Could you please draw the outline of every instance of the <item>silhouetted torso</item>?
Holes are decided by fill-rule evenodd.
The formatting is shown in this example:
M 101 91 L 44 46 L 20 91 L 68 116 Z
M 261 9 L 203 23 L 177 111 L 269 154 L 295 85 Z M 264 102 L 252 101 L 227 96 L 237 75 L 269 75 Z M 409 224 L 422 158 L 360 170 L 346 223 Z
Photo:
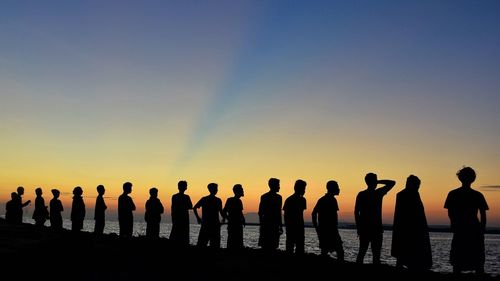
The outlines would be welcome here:
M 135 209 L 135 205 L 131 197 L 126 194 L 121 194 L 118 199 L 118 216 L 120 228 L 120 236 L 126 238 L 132 237 L 133 231 L 133 212 Z
M 63 228 L 63 224 L 61 212 L 64 210 L 61 201 L 58 199 L 51 199 L 50 204 L 50 218 L 51 228 L 58 230 L 62 229 Z
M 22 212 L 21 202 L 22 201 L 17 198 L 13 198 L 6 203 L 6 211 L 5 218 L 7 222 L 11 224 L 15 224 L 19 223 L 19 219 L 20 217 L 22 222 L 22 213 L 20 213 L 20 211 Z
M 303 212 L 306 208 L 306 200 L 304 197 L 297 194 L 294 194 L 286 199 L 283 207 L 284 213 L 284 218 L 286 229 L 286 250 L 289 252 L 293 252 L 295 247 L 296 253 L 304 253 L 304 225 Z
M 43 226 L 48 217 L 49 213 L 48 212 L 47 207 L 45 204 L 44 198 L 41 196 L 37 196 L 35 200 L 35 208 L 33 212 L 32 218 L 35 220 L 35 224 L 39 226 Z
M 373 190 L 366 190 L 359 192 L 359 193 L 356 199 L 356 204 L 359 208 L 359 221 L 356 222 L 360 235 L 368 235 L 381 233 L 383 232 L 382 217 L 382 204 L 383 198 L 387 193 L 387 191 L 381 188 Z
M 450 191 L 446 199 L 444 207 L 448 209 L 450 217 L 451 228 L 454 235 L 453 236 L 450 257 L 451 264 L 459 270 L 474 270 L 483 267 L 485 259 L 484 246 L 484 231 L 478 218 L 478 212 L 481 210 L 488 210 L 488 206 L 484 197 L 481 193 L 470 188 L 461 187 L 454 190 Z
M 80 196 L 75 195 L 73 198 L 71 213 L 72 229 L 74 231 L 79 231 L 84 228 L 83 227 L 83 223 L 85 216 L 85 205 L 82 197 Z
M 273 192 L 267 192 L 261 196 L 259 207 L 260 226 L 260 230 L 259 245 L 264 249 L 268 249 L 272 250 L 277 249 L 279 245 L 279 241 L 281 233 L 282 220 L 281 213 L 282 203 L 282 199 L 281 195 Z
M 215 196 L 210 195 L 202 198 L 197 202 L 193 208 L 202 208 L 202 221 L 197 246 L 206 246 L 209 242 L 211 247 L 218 248 L 220 247 L 220 220 L 219 215 L 222 211 L 222 203 L 221 199 Z
M 107 208 L 107 207 L 104 200 L 103 195 L 98 195 L 96 199 L 95 206 L 94 216 L 95 224 L 94 233 L 99 234 L 103 234 L 105 223 L 105 212 Z
M 159 238 L 159 233 L 160 227 L 159 227 L 161 219 L 161 215 L 164 211 L 164 208 L 161 202 L 158 198 L 151 198 L 147 200 L 145 208 L 145 220 L 147 224 L 146 232 L 146 236 L 152 238 Z
M 171 214 L 172 220 L 172 229 L 170 235 L 170 240 L 176 244 L 185 245 L 189 245 L 189 210 L 193 208 L 190 196 L 182 193 L 177 193 L 172 196 Z
M 418 191 L 414 190 L 405 189 L 397 193 L 393 227 L 392 240 L 391 255 L 397 258 L 398 264 L 407 266 L 408 268 L 420 270 L 430 269 L 432 265 L 432 255 L 429 235 L 427 222 L 423 204 Z
M 241 199 L 234 197 L 232 197 L 227 199 L 223 212 L 226 214 L 228 222 L 228 232 L 227 249 L 234 249 L 243 248 L 243 226 L 245 222 L 243 214 L 243 205 Z

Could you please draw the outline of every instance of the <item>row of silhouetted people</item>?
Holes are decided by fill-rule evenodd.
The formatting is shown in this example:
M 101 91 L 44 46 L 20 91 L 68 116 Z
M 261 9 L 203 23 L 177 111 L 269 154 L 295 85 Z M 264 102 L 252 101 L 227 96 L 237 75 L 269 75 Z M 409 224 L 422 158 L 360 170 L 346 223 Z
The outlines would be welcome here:
M 224 207 L 221 199 L 217 197 L 218 187 L 216 183 L 207 184 L 209 195 L 203 197 L 193 206 L 191 199 L 185 192 L 187 188 L 187 181 L 179 181 L 178 186 L 179 193 L 172 195 L 171 210 L 172 226 L 170 238 L 174 245 L 187 246 L 190 240 L 190 230 L 189 211 L 192 209 L 200 227 L 197 245 L 202 246 L 220 247 L 221 224 L 227 223 L 227 249 L 243 249 L 243 232 L 245 220 L 241 198 L 245 193 L 240 183 L 233 186 L 234 197 L 228 198 Z M 450 261 L 455 272 L 473 270 L 477 273 L 483 273 L 485 257 L 484 236 L 488 206 L 482 194 L 470 187 L 476 177 L 475 171 L 469 167 L 465 167 L 458 171 L 457 176 L 462 185 L 448 193 L 444 206 L 448 211 L 453 236 L 450 254 Z M 394 215 L 391 254 L 396 258 L 398 267 L 406 267 L 418 270 L 429 270 L 432 265 L 432 254 L 428 227 L 424 207 L 419 194 L 420 179 L 411 174 L 407 179 L 405 188 L 397 194 Z M 277 249 L 283 231 L 282 210 L 286 232 L 286 252 L 304 254 L 305 233 L 303 213 L 307 206 L 305 196 L 307 182 L 299 179 L 295 182 L 294 193 L 283 202 L 280 193 L 280 181 L 276 177 L 268 180 L 269 191 L 261 196 L 258 211 L 260 227 L 260 232 L 258 244 L 262 249 L 270 251 Z M 371 246 L 374 264 L 379 264 L 383 239 L 382 210 L 383 197 L 396 185 L 394 180 L 379 180 L 374 172 L 365 175 L 366 189 L 357 194 L 354 211 L 359 243 L 357 263 L 362 263 L 369 246 Z M 335 252 L 338 260 L 344 261 L 343 242 L 338 230 L 338 203 L 335 197 L 341 192 L 337 181 L 330 180 L 326 185 L 326 194 L 318 200 L 312 212 L 312 221 L 316 230 L 322 255 L 327 255 L 331 252 Z M 37 188 L 33 218 L 37 226 L 43 226 L 48 218 L 52 229 L 61 230 L 63 205 L 59 199 L 60 191 L 52 188 L 53 199 L 50 200 L 50 213 L 44 201 L 41 188 Z M 123 192 L 118 199 L 118 214 L 120 237 L 131 238 L 133 231 L 133 212 L 136 208 L 133 200 L 129 195 L 132 191 L 132 183 L 126 181 L 123 185 Z M 150 188 L 150 196 L 145 205 L 146 237 L 159 238 L 161 216 L 164 212 L 164 208 L 158 196 L 158 189 Z M 11 194 L 11 199 L 6 205 L 6 220 L 11 223 L 22 223 L 23 207 L 29 205 L 31 201 L 22 202 L 24 188 L 20 187 Z M 74 187 L 71 213 L 72 231 L 82 230 L 85 216 L 85 207 L 82 187 Z M 100 184 L 97 188 L 98 194 L 95 204 L 95 234 L 102 234 L 105 226 L 105 212 L 107 208 L 103 196 L 106 188 Z M 197 211 L 202 208 L 201 216 Z

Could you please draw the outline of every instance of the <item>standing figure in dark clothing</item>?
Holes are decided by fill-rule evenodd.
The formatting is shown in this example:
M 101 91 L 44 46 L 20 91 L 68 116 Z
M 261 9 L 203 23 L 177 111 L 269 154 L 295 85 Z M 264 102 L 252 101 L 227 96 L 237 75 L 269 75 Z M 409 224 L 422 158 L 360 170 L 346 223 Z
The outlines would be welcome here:
M 105 212 L 107 208 L 103 196 L 105 193 L 105 187 L 102 185 L 98 185 L 96 189 L 97 189 L 98 195 L 96 198 L 94 214 L 95 225 L 94 229 L 94 233 L 97 235 L 102 235 L 104 231 L 105 221 Z
M 303 212 L 306 208 L 306 200 L 304 197 L 306 186 L 306 182 L 300 179 L 295 182 L 294 189 L 294 193 L 285 200 L 283 208 L 286 231 L 286 252 L 293 253 L 295 247 L 295 254 L 304 254 L 304 248 L 305 238 Z
M 476 173 L 471 167 L 465 167 L 457 172 L 458 178 L 462 184 L 462 186 L 449 192 L 444 206 L 448 211 L 451 227 L 453 234 L 450 256 L 450 262 L 453 267 L 453 273 L 459 273 L 462 271 L 473 270 L 479 274 L 484 273 L 485 253 L 484 236 L 486 225 L 486 212 L 489 208 L 483 194 L 471 188 L 471 184 L 476 180 Z
M 61 213 L 64 209 L 61 201 L 58 199 L 60 195 L 60 191 L 56 189 L 52 189 L 51 191 L 53 195 L 53 197 L 50 202 L 49 204 L 50 208 L 50 220 L 51 228 L 55 230 L 62 230 L 63 228 L 63 222 Z
M 77 232 L 81 231 L 83 228 L 83 222 L 85 217 L 86 209 L 85 211 L 85 206 L 82 195 L 83 193 L 82 187 L 78 186 L 74 188 L 73 193 L 73 197 L 71 213 L 72 229 L 72 231 Z
M 49 216 L 48 208 L 45 204 L 44 198 L 42 196 L 43 193 L 41 188 L 39 187 L 35 189 L 36 196 L 35 203 L 35 208 L 32 217 L 35 221 L 35 225 L 41 227 L 39 226 L 44 226 L 44 224 Z
M 260 199 L 258 215 L 259 215 L 260 227 L 259 246 L 265 250 L 276 250 L 279 246 L 280 235 L 283 233 L 281 208 L 282 210 L 282 197 L 278 193 L 280 189 L 280 180 L 276 178 L 269 178 L 268 184 L 270 191 L 262 195 Z
M 367 185 L 367 189 L 358 193 L 355 204 L 355 220 L 360 243 L 356 262 L 362 264 L 369 245 L 371 244 L 371 246 L 373 257 L 373 264 L 380 264 L 380 258 L 383 239 L 382 210 L 382 205 L 383 197 L 395 186 L 395 181 L 391 180 L 378 180 L 376 174 L 372 173 L 368 173 L 365 177 L 365 181 Z M 377 184 L 383 184 L 384 186 L 377 189 Z
M 227 242 L 227 249 L 241 249 L 244 247 L 243 240 L 243 228 L 245 225 L 245 218 L 243 214 L 243 206 L 242 202 L 240 198 L 244 196 L 244 192 L 243 188 L 241 184 L 236 184 L 233 188 L 234 197 L 228 198 L 225 205 L 223 211 L 228 221 L 227 226 L 228 235 Z
M 188 194 L 184 194 L 187 189 L 187 181 L 178 181 L 178 188 L 179 192 L 173 195 L 171 201 L 171 207 L 172 229 L 170 235 L 170 239 L 173 243 L 175 245 L 185 246 L 189 245 L 190 238 L 189 217 L 189 212 L 193 207 L 192 202 Z
M 391 255 L 397 259 L 396 266 L 400 267 L 405 266 L 412 270 L 427 270 L 431 268 L 432 264 L 432 255 L 428 227 L 424 207 L 418 191 L 421 183 L 420 179 L 414 175 L 410 175 L 407 179 L 405 189 L 397 193 L 394 216 L 392 239 Z
M 205 247 L 210 242 L 210 247 L 215 248 L 220 248 L 220 221 L 219 214 L 224 219 L 224 215 L 222 211 L 222 202 L 220 198 L 216 197 L 218 190 L 218 185 L 215 183 L 208 184 L 208 188 L 210 195 L 203 197 L 194 205 L 193 210 L 199 224 L 201 224 L 197 245 Z M 197 210 L 200 206 L 202 209 L 202 217 L 199 216 Z
M 131 197 L 127 196 L 132 192 L 132 183 L 126 181 L 123 185 L 123 193 L 119 196 L 118 201 L 118 216 L 120 231 L 120 238 L 131 238 L 133 233 L 133 213 L 136 209 L 135 205 Z
M 17 195 L 18 193 L 17 199 L 19 200 L 19 204 L 16 204 L 17 208 L 18 206 L 18 210 L 15 214 L 15 221 L 17 224 L 21 224 L 23 220 L 23 208 L 31 204 L 31 200 L 27 200 L 27 201 L 23 203 L 22 201 L 22 197 L 24 194 L 24 187 L 20 186 L 17 189 Z
M 335 251 L 337 255 L 337 259 L 340 261 L 344 261 L 344 256 L 343 243 L 338 230 L 338 209 L 339 211 L 338 203 L 335 196 L 340 194 L 340 190 L 337 182 L 333 180 L 328 181 L 326 186 L 327 192 L 324 196 L 319 199 L 312 212 L 312 221 L 317 233 L 319 242 L 319 246 L 321 250 L 321 255 L 325 256 L 329 253 Z
M 164 208 L 161 202 L 158 198 L 158 189 L 153 187 L 149 190 L 150 196 L 145 205 L 145 220 L 147 224 L 146 231 L 146 236 L 150 238 L 159 238 L 160 228 L 161 215 L 164 212 Z
M 18 199 L 18 195 L 16 192 L 12 192 L 11 195 L 11 200 L 9 200 L 6 204 L 6 211 L 5 216 L 6 222 L 10 224 L 14 224 L 18 223 L 17 219 L 19 216 L 19 210 L 23 207 L 20 207 L 20 200 Z

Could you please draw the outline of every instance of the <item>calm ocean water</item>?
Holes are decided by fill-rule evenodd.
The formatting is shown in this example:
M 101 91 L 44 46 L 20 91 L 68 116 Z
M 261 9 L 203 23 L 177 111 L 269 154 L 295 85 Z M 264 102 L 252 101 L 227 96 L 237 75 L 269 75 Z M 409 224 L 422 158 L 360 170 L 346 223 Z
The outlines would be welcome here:
M 437 272 L 451 272 L 452 268 L 449 263 L 449 254 L 452 236 L 451 233 L 443 232 L 431 232 L 430 236 L 433 255 L 433 270 Z M 494 234 L 487 234 L 485 238 L 486 256 L 485 271 L 490 274 L 496 276 L 500 276 L 500 235 Z M 345 259 L 348 261 L 355 261 L 358 249 L 358 238 L 355 230 L 351 229 L 341 229 L 340 234 L 344 243 Z M 316 231 L 312 228 L 305 228 L 305 252 L 319 254 L 320 252 Z M 259 230 L 258 226 L 247 226 L 244 230 L 244 240 L 245 246 L 252 248 L 258 248 L 258 242 Z M 385 231 L 381 258 L 385 264 L 395 265 L 395 259 L 390 256 L 390 248 L 392 231 Z M 144 221 L 134 222 L 134 236 L 145 235 L 146 225 Z M 118 221 L 107 221 L 104 232 L 107 233 L 119 233 Z M 197 241 L 199 229 L 199 225 L 195 224 L 191 224 L 191 244 L 195 245 Z M 168 238 L 171 228 L 171 224 L 166 222 L 161 224 L 160 235 L 162 237 Z M 84 223 L 84 231 L 92 232 L 94 227 L 94 220 L 86 220 Z M 224 248 L 226 244 L 227 230 L 226 226 L 224 225 L 221 232 L 221 246 Z M 280 239 L 280 249 L 285 250 L 285 234 Z M 64 218 L 64 228 L 71 229 L 71 221 Z M 370 248 L 365 258 L 365 263 L 372 262 Z M 25 222 L 34 223 L 32 219 L 25 219 Z

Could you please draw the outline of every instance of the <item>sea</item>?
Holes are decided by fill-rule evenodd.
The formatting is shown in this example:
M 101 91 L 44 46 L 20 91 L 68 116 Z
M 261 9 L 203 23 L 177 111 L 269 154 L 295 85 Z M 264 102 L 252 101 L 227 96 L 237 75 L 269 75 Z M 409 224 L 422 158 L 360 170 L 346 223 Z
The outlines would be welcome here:
M 430 232 L 430 239 L 433 257 L 433 271 L 447 273 L 452 272 L 452 268 L 449 262 L 449 255 L 451 244 L 452 234 L 448 232 Z M 485 234 L 485 272 L 493 276 L 500 276 L 500 234 Z M 358 251 L 359 243 L 358 237 L 355 229 L 339 229 L 343 242 L 346 260 L 354 262 Z M 395 265 L 396 261 L 390 254 L 390 249 L 392 238 L 392 232 L 389 230 L 384 230 L 381 258 L 383 264 Z M 320 254 L 319 243 L 314 228 L 305 227 L 305 251 L 308 253 Z M 244 243 L 246 247 L 253 248 L 258 248 L 259 227 L 255 225 L 247 225 L 244 230 Z M 134 236 L 144 236 L 146 231 L 146 223 L 143 221 L 134 222 Z M 197 240 L 200 227 L 198 224 L 191 224 L 190 231 L 190 244 L 196 245 Z M 117 221 L 107 221 L 104 230 L 105 233 L 119 233 L 119 226 Z M 162 222 L 160 226 L 160 236 L 168 239 L 171 229 L 171 223 L 167 222 Z M 221 247 L 225 249 L 227 236 L 227 228 L 224 224 L 221 229 Z M 92 232 L 94 228 L 94 220 L 84 220 L 84 231 Z M 285 234 L 283 234 L 280 240 L 279 249 L 285 250 Z M 71 221 L 68 219 L 63 219 L 63 227 L 67 229 L 71 229 Z M 364 263 L 372 263 L 372 258 L 371 253 L 369 248 Z M 35 224 L 34 221 L 25 217 L 24 222 Z M 335 252 L 331 255 L 335 258 Z

